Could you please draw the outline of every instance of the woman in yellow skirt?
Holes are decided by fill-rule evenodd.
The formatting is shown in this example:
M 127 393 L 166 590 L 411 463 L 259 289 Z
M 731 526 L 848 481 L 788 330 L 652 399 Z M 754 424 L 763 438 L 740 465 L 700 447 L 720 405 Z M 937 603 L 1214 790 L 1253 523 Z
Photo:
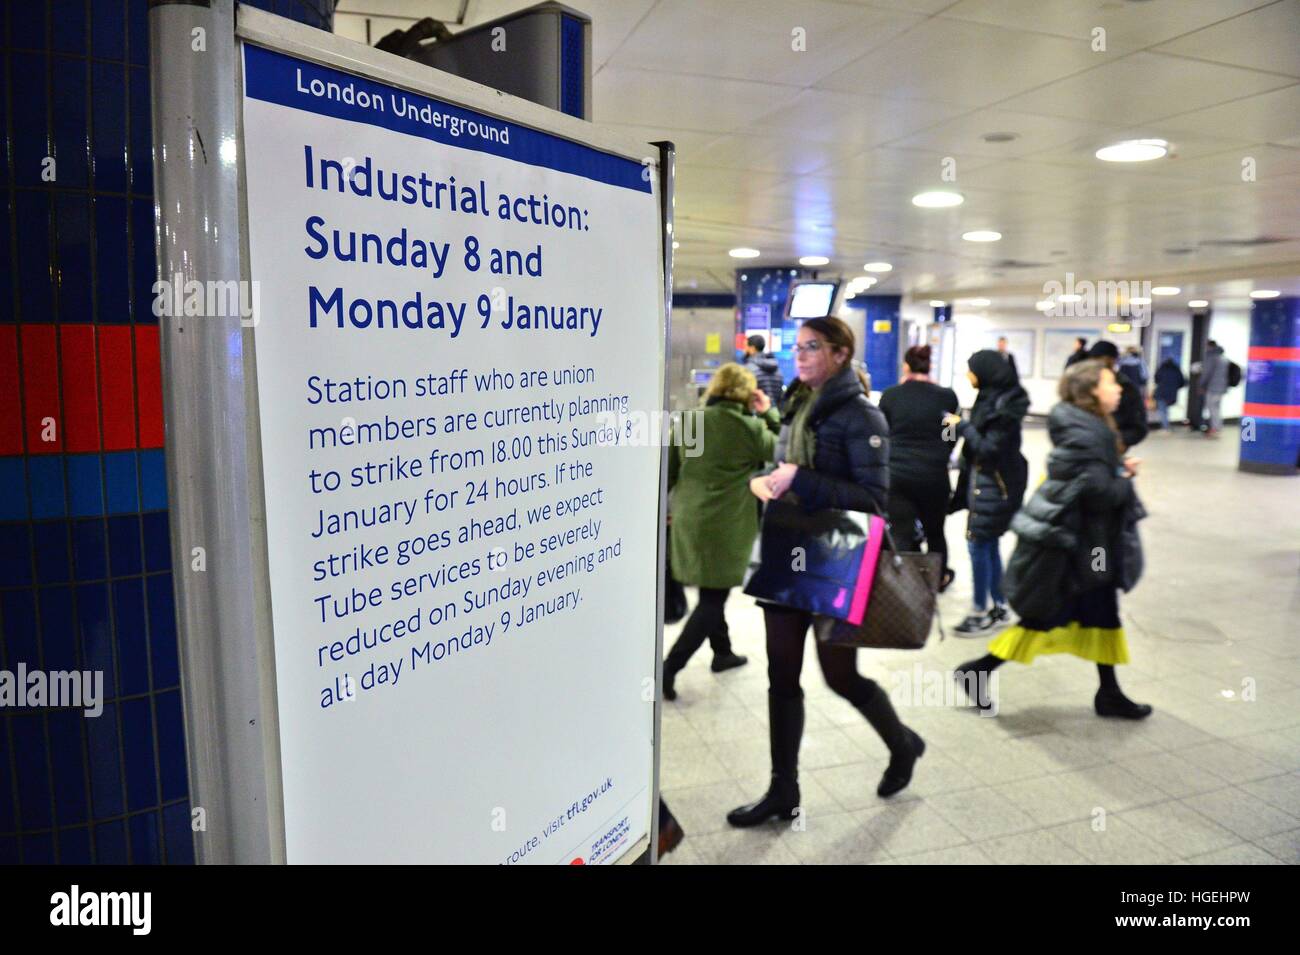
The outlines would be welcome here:
M 1025 507 L 1033 520 L 1061 521 L 1060 529 L 1074 542 L 1070 553 L 1057 553 L 1063 563 L 1054 574 L 1050 557 L 1035 561 L 1026 573 L 1040 575 L 1042 586 L 1060 588 L 1063 599 L 1037 602 L 1055 608 L 1036 618 L 1025 616 L 992 641 L 985 656 L 961 665 L 956 676 L 976 704 L 986 709 L 993 705 L 987 694 L 988 675 L 1007 660 L 1028 664 L 1041 654 L 1068 653 L 1096 663 L 1101 683 L 1093 704 L 1098 715 L 1139 720 L 1151 715 L 1152 707 L 1129 700 L 1119 687 L 1114 667 L 1130 660 L 1117 604 L 1121 581 L 1135 579 L 1136 567 L 1124 574 L 1122 535 L 1126 516 L 1136 501 L 1134 482 L 1141 462 L 1135 458 L 1121 458 L 1121 446 L 1112 416 L 1123 392 L 1112 371 L 1095 359 L 1070 365 L 1060 380 L 1058 391 L 1061 400 L 1050 412 L 1048 425 L 1053 447 L 1048 459 L 1045 510 L 1036 510 L 1033 501 Z

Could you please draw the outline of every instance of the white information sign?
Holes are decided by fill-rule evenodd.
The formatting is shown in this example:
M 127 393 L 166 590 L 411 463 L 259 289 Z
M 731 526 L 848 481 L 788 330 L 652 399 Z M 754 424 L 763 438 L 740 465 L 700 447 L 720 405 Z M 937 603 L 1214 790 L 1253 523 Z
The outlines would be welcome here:
M 258 303 L 255 343 L 288 861 L 293 862 L 597 863 L 615 861 L 648 834 L 651 814 L 659 476 L 664 322 L 658 171 L 639 161 L 246 43 L 243 112 L 249 260 Z

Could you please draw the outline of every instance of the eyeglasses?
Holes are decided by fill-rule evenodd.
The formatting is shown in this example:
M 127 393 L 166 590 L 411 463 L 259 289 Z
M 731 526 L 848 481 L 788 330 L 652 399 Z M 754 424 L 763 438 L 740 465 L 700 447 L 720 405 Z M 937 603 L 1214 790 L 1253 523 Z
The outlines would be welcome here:
M 796 344 L 792 350 L 797 354 L 812 353 L 816 353 L 824 349 L 824 343 L 818 340 L 814 340 L 803 344 Z

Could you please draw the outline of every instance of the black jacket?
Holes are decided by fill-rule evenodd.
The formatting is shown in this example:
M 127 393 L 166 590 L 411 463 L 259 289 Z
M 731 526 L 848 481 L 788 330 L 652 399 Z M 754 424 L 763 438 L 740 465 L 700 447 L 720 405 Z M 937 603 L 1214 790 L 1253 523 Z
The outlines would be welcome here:
M 891 448 L 889 464 L 892 481 L 896 490 L 902 484 L 927 487 L 943 485 L 945 498 L 948 493 L 948 459 L 955 444 L 955 435 L 945 439 L 945 429 L 942 421 L 945 413 L 956 413 L 959 407 L 958 398 L 953 390 L 928 381 L 909 380 L 886 389 L 881 396 L 879 406 L 888 423 Z
M 982 384 L 970 420 L 959 425 L 958 432 L 964 441 L 959 479 L 950 510 L 970 509 L 966 536 L 971 539 L 995 539 L 1005 533 L 1023 500 L 1028 476 L 1027 463 L 1021 453 L 1021 424 L 1029 406 L 1029 397 L 1014 376 L 1014 371 L 996 352 L 988 351 L 972 356 L 973 369 Z M 982 355 L 994 356 L 980 368 L 973 365 Z
M 815 434 L 814 467 L 799 467 L 790 488 L 808 510 L 829 508 L 885 514 L 889 488 L 889 452 L 888 425 L 882 413 L 870 402 L 854 368 L 847 366 L 826 383 L 810 413 L 808 424 Z M 787 444 L 789 434 L 782 434 L 782 447 Z
M 746 361 L 745 368 L 755 375 L 758 388 L 763 391 L 771 400 L 773 405 L 780 410 L 782 402 L 785 385 L 779 369 L 779 363 L 773 356 L 755 354 Z
M 1130 448 L 1144 440 L 1149 430 L 1146 405 L 1141 388 L 1125 375 L 1122 371 L 1116 370 L 1115 375 L 1122 388 L 1121 400 L 1118 408 L 1114 415 L 1114 419 L 1125 447 Z
M 1040 506 L 1059 505 L 1064 519 L 1058 519 L 1052 546 L 1064 546 L 1073 553 L 1077 586 L 1080 591 L 1117 582 L 1124 517 L 1137 504 L 1133 481 L 1124 476 L 1114 434 L 1102 419 L 1072 404 L 1061 401 L 1050 411 L 1048 425 L 1053 448 L 1047 459 L 1047 478 L 1014 524 L 1018 534 L 1031 540 L 1048 540 L 1042 528 L 1044 514 Z
M 1186 386 L 1187 381 L 1181 369 L 1173 358 L 1167 358 L 1159 367 L 1154 375 L 1155 387 L 1155 397 L 1167 404 L 1173 404 L 1177 402 L 1179 391 Z

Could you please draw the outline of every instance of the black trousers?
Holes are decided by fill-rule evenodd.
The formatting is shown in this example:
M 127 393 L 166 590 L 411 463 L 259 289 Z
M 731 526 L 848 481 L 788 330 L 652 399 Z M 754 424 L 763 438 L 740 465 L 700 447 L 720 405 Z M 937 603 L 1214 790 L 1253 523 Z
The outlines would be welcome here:
M 888 506 L 891 529 L 898 547 L 904 551 L 918 551 L 922 539 L 917 537 L 915 530 L 917 520 L 921 523 L 928 552 L 943 554 L 945 570 L 948 564 L 947 556 L 948 550 L 944 533 L 944 529 L 951 493 L 947 480 L 923 483 L 897 478 L 891 482 Z
M 730 589 L 699 588 L 699 600 L 665 659 L 664 666 L 665 673 L 676 673 L 686 666 L 693 654 L 708 640 L 715 656 L 731 653 L 731 645 L 725 617 L 725 605 Z

